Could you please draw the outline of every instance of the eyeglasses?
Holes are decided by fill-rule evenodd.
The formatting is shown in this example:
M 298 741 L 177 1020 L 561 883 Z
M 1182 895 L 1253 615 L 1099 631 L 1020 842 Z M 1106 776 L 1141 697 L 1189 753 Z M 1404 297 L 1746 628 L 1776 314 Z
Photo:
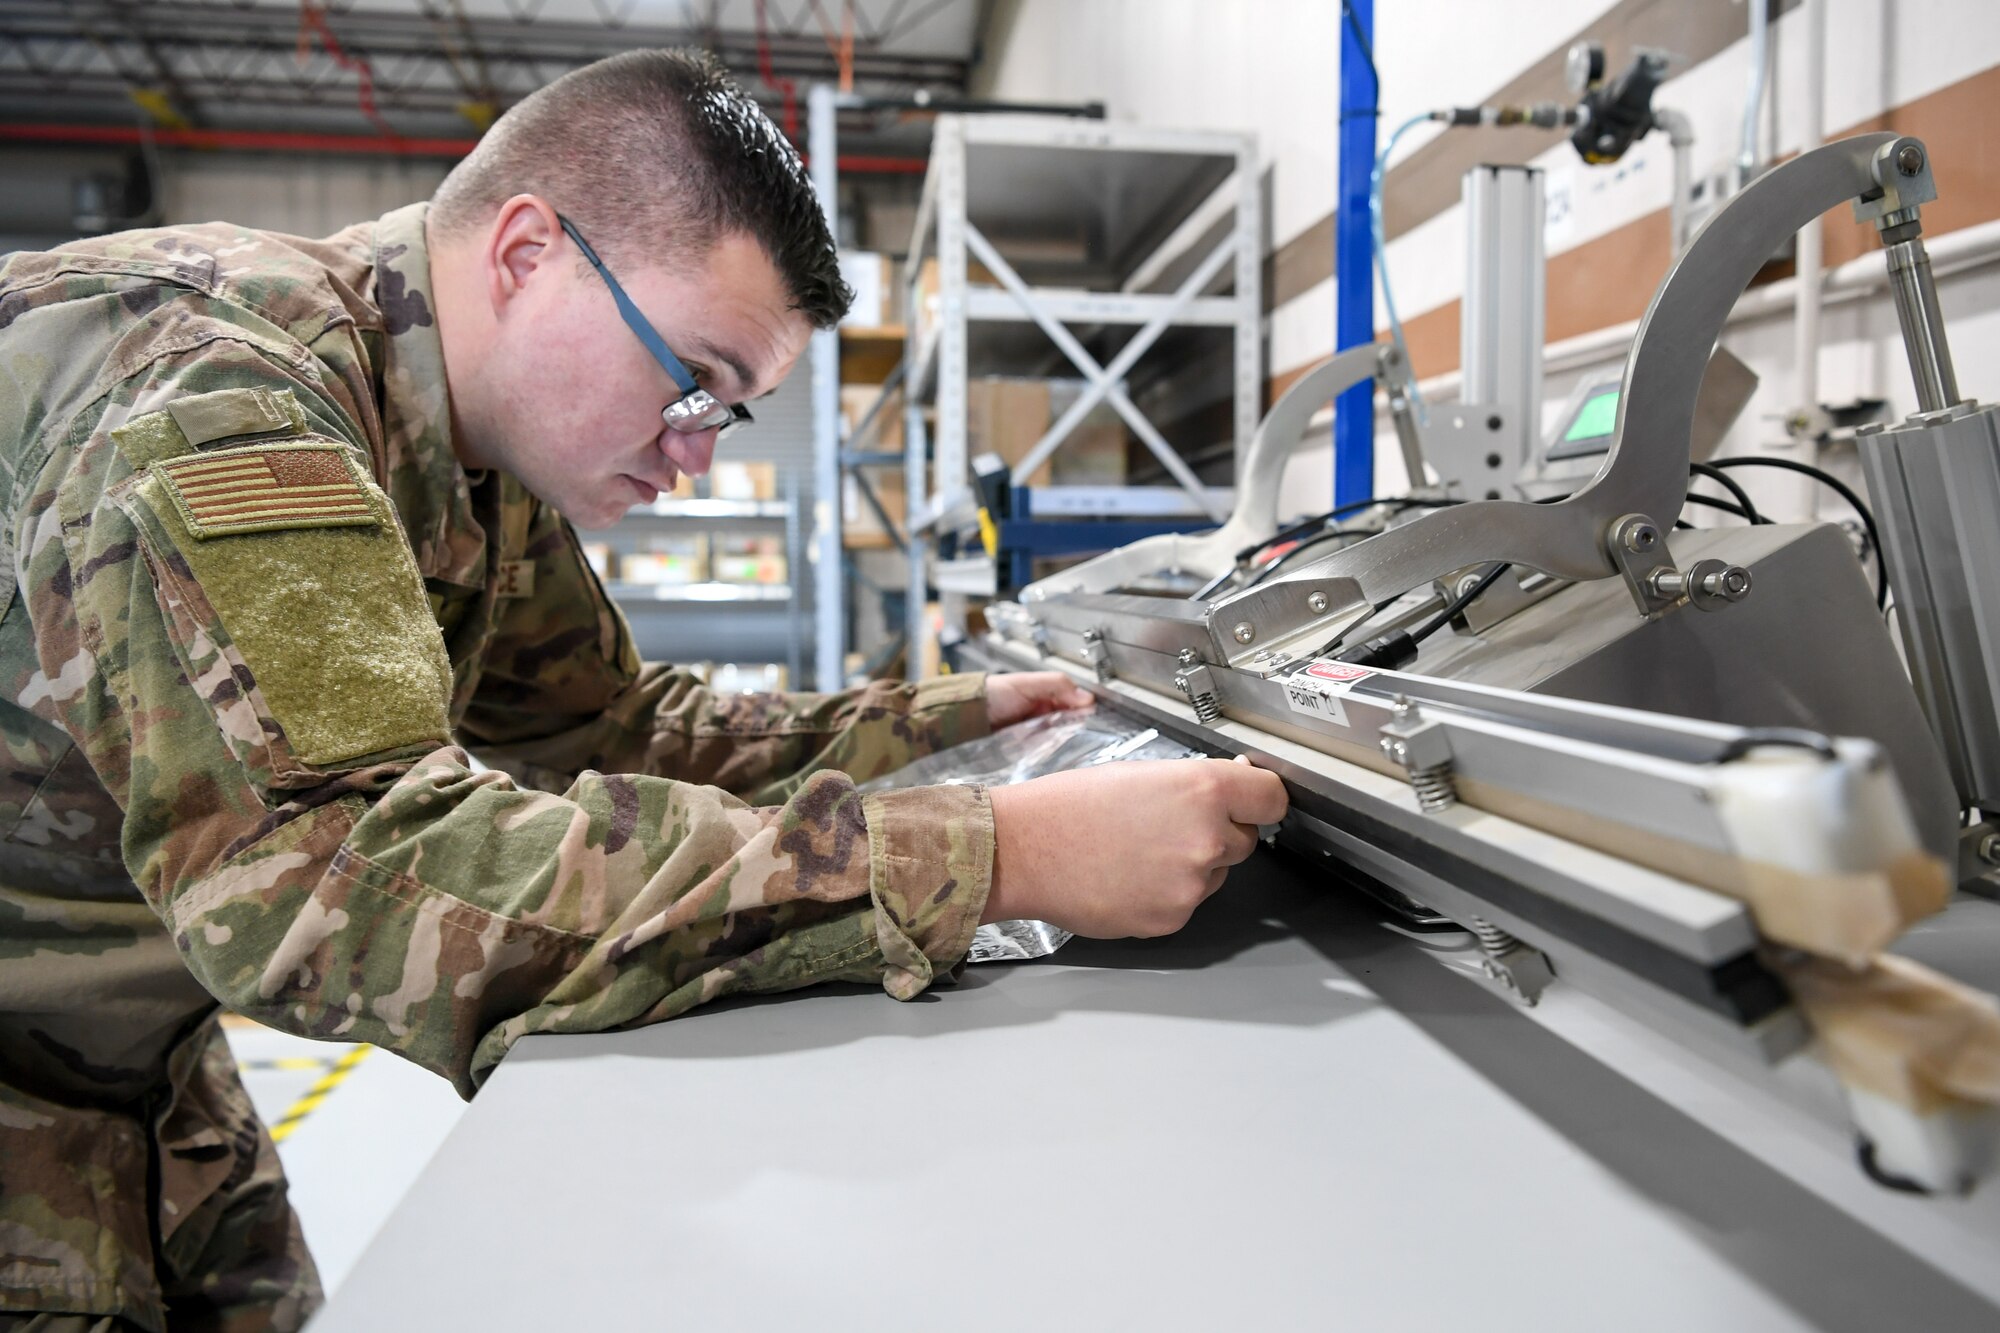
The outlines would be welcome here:
M 714 430 L 718 442 L 755 421 L 748 409 L 741 405 L 725 404 L 697 384 L 690 372 L 669 348 L 570 221 L 558 214 L 558 222 L 605 283 L 623 320 L 682 392 L 681 397 L 668 404 L 661 413 L 666 427 L 677 432 L 693 434 Z

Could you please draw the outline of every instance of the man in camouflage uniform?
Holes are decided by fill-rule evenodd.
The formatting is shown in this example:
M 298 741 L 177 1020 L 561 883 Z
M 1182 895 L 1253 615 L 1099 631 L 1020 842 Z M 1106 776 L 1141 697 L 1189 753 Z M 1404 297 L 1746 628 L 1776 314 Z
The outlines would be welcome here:
M 0 540 L 0 1218 L 0 1305 L 49 1328 L 296 1328 L 318 1303 L 318 1286 L 269 1136 L 248 1105 L 217 1023 L 218 1005 L 305 1036 L 375 1043 L 444 1075 L 467 1097 L 522 1034 L 605 1030 L 665 1020 L 717 997 L 849 979 L 908 999 L 959 966 L 978 921 L 1054 905 L 996 887 L 996 799 L 975 786 L 857 795 L 854 783 L 1019 716 L 1079 702 L 1065 680 L 967 677 L 826 695 L 717 697 L 681 672 L 641 662 L 564 516 L 600 523 L 680 472 L 703 470 L 714 436 L 661 436 L 647 471 L 607 496 L 582 493 L 582 466 L 492 453 L 505 428 L 481 410 L 517 391 L 479 321 L 538 282 L 601 322 L 611 303 L 556 232 L 553 207 L 532 194 L 515 197 L 480 245 L 445 245 L 421 204 L 315 242 L 216 224 L 110 236 L 0 266 L 0 470 L 9 504 Z M 787 234 L 736 218 L 724 231 L 753 243 L 683 267 L 712 328 L 749 318 L 771 335 L 750 366 L 702 368 L 726 402 L 769 388 L 846 301 L 797 159 L 741 95 L 701 60 L 638 52 L 551 86 L 621 107 L 662 88 L 698 123 L 706 108 L 765 170 L 750 186 L 787 195 Z M 1283 800 L 1222 798 L 1177 824 L 1209 832 L 1187 873 L 1145 862 L 1147 915 L 1097 900 L 1074 923 L 1102 934 L 1175 929 Z M 1095 817 L 1189 787 L 1185 765 L 1152 787 L 1049 787 L 1043 799 Z M 1014 878 L 1050 880 L 1062 844 L 1022 801 Z M 651 397 L 656 432 L 660 378 L 604 391 Z M 557 344 L 567 327 L 546 308 L 530 306 Z

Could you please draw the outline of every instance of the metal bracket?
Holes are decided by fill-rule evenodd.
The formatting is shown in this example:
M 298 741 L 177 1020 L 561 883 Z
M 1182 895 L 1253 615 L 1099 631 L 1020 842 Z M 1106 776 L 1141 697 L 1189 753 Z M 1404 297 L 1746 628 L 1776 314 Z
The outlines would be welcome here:
M 1681 592 L 1668 590 L 1666 576 L 1679 576 L 1658 524 L 1643 514 L 1628 514 L 1614 521 L 1607 534 L 1606 550 L 1630 590 L 1642 616 L 1651 617 L 1667 609 L 1680 600 Z
M 1480 917 L 1472 916 L 1464 923 L 1478 941 L 1481 952 L 1481 970 L 1483 975 L 1511 998 L 1526 1007 L 1535 1007 L 1541 994 L 1554 979 L 1553 969 L 1546 954 Z
M 1878 190 L 1856 199 L 1853 205 L 1854 216 L 1858 222 L 1875 224 L 1879 230 L 1886 232 L 1915 220 L 1916 211 L 1921 205 L 1936 201 L 1937 193 L 1927 151 L 1921 140 L 1905 136 L 1881 144 L 1872 155 L 1871 170 Z

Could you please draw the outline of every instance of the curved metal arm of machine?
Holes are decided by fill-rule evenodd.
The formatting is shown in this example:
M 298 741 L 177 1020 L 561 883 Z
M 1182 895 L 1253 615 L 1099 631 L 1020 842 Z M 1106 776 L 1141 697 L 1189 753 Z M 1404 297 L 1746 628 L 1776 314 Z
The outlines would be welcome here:
M 1640 324 L 1626 367 L 1613 442 L 1599 475 L 1564 502 L 1542 505 L 1516 501 L 1476 501 L 1435 512 L 1343 549 L 1218 604 L 1219 609 L 1241 601 L 1243 614 L 1217 613 L 1218 622 L 1244 621 L 1263 608 L 1302 600 L 1279 593 L 1285 583 L 1324 585 L 1333 579 L 1351 579 L 1366 602 L 1377 602 L 1470 565 L 1501 560 L 1567 579 L 1598 579 L 1622 573 L 1610 549 L 1615 534 L 1633 518 L 1671 521 L 1686 496 L 1690 440 L 1703 372 L 1727 315 L 1758 270 L 1792 233 L 1843 202 L 1901 195 L 1914 202 L 1932 197 L 1926 154 L 1919 179 L 1897 180 L 1896 157 L 1917 140 L 1880 133 L 1857 136 L 1806 153 L 1758 178 L 1717 211 L 1673 266 Z M 1289 638 L 1306 627 L 1295 624 L 1268 627 Z M 1343 619 L 1337 607 L 1321 618 L 1330 625 Z
M 1351 348 L 1307 373 L 1288 390 L 1262 421 L 1244 457 L 1233 513 L 1223 526 L 1201 535 L 1168 534 L 1146 538 L 1036 582 L 1021 591 L 1021 602 L 1031 604 L 1054 595 L 1111 591 L 1131 584 L 1135 579 L 1170 569 L 1209 578 L 1233 567 L 1237 551 L 1271 537 L 1277 531 L 1279 492 L 1286 460 L 1306 444 L 1305 430 L 1317 409 L 1350 387 L 1376 376 L 1394 387 L 1407 372 L 1394 346 L 1371 343 Z

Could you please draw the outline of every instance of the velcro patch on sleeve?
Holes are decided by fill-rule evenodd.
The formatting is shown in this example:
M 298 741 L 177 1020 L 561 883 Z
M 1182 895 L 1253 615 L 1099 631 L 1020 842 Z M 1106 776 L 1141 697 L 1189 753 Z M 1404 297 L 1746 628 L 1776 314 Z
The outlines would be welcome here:
M 378 526 L 380 519 L 369 503 L 360 469 L 344 446 L 330 443 L 282 443 L 245 447 L 160 461 L 152 468 L 192 536 L 199 540 L 245 533 L 288 529 Z
M 165 408 L 191 446 L 199 447 L 219 439 L 303 428 L 303 420 L 295 420 L 296 404 L 289 390 L 276 392 L 268 389 L 243 388 L 217 391 L 178 399 L 167 404 Z

